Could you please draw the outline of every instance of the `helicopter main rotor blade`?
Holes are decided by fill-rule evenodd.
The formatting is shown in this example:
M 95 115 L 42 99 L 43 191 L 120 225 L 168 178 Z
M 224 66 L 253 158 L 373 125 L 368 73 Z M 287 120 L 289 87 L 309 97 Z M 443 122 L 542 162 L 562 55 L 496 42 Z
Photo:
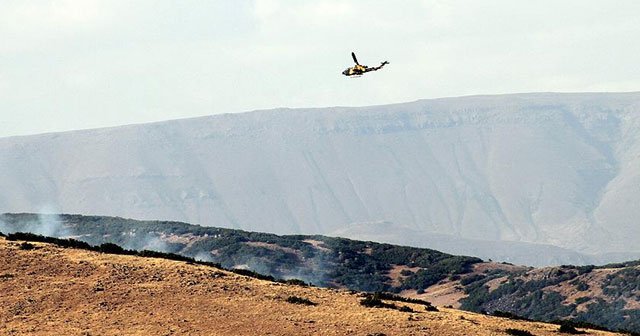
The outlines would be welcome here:
M 354 52 L 351 53 L 351 54 L 354 61 L 357 65 L 360 65 L 356 57 Z

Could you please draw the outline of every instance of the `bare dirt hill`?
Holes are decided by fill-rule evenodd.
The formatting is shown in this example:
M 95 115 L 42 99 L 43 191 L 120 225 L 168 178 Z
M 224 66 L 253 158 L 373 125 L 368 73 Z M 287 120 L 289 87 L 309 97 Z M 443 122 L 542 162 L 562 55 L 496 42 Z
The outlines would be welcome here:
M 66 249 L 47 244 L 14 242 L 0 239 L 0 335 L 234 335 L 504 335 L 507 328 L 526 330 L 535 335 L 558 335 L 558 325 L 518 321 L 441 308 L 439 312 L 426 312 L 423 305 L 398 303 L 412 308 L 415 312 L 404 312 L 394 309 L 365 307 L 360 304 L 361 294 L 352 292 L 281 284 L 243 276 L 211 267 L 168 260 L 106 254 L 74 249 Z M 289 297 L 305 298 L 318 305 L 312 306 L 286 302 Z M 589 331 L 590 335 L 613 335 L 602 331 Z

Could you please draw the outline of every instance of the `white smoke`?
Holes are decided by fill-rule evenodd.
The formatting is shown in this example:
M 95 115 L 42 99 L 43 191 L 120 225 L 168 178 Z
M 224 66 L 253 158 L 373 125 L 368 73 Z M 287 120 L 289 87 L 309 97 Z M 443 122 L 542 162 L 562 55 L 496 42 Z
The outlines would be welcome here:
M 307 258 L 299 268 L 287 272 L 284 277 L 285 280 L 294 279 L 298 279 L 310 284 L 317 285 L 321 285 L 325 283 L 332 268 L 326 261 L 326 257 L 322 251 L 316 251 L 312 258 Z
M 145 233 L 143 234 L 133 230 L 126 232 L 122 232 L 122 237 L 124 238 L 124 242 L 114 242 L 126 249 L 139 251 L 144 250 L 148 250 L 160 252 L 170 252 L 169 246 L 157 233 L 153 232 Z
M 53 237 L 67 237 L 71 235 L 71 231 L 63 225 L 63 222 L 53 207 L 46 206 L 41 208 L 40 212 L 34 215 L 19 216 L 17 220 L 10 217 L 5 217 L 7 222 L 0 221 L 0 232 L 6 233 L 25 232 Z
M 194 257 L 194 259 L 198 261 L 211 262 L 213 261 L 212 257 L 210 252 L 203 251 L 199 251 Z
M 69 235 L 68 230 L 63 226 L 59 215 L 53 212 L 42 212 L 38 214 L 38 220 L 37 224 L 34 228 L 30 230 L 33 233 L 39 234 L 44 236 L 57 237 L 64 237 Z
M 168 252 L 169 250 L 167 243 L 158 236 L 154 234 L 150 233 L 143 237 L 141 249 L 146 250 L 150 250 L 160 252 Z
M 6 223 L 0 219 L 0 232 L 5 234 L 9 233 L 13 232 L 12 231 Z

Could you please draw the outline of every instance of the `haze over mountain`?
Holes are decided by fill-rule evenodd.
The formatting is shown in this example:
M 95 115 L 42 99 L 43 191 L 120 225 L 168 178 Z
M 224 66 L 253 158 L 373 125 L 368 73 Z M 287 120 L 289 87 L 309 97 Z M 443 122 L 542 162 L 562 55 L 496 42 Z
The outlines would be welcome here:
M 490 257 L 495 245 L 485 242 L 470 247 L 474 241 L 509 241 L 515 253 L 519 246 L 540 255 L 536 263 L 611 261 L 640 255 L 640 224 L 640 93 L 604 93 L 570 94 L 541 93 L 494 96 L 481 96 L 427 100 L 392 105 L 352 108 L 282 109 L 169 121 L 158 123 L 0 139 L 0 212 L 31 212 L 44 211 L 112 215 L 145 219 L 179 220 L 206 225 L 279 233 L 334 234 L 418 245 L 416 237 L 445 237 L 451 248 L 436 247 L 445 251 L 468 248 L 480 250 L 475 255 Z M 561 249 L 521 243 L 550 244 Z

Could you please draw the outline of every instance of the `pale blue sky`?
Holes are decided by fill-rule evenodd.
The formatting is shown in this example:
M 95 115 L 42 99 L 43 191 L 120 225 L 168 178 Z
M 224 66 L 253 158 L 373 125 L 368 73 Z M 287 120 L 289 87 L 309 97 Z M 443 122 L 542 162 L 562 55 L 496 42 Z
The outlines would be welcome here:
M 640 91 L 640 23 L 640 1 L 518 1 L 514 0 L 464 1 L 405 0 L 401 1 L 289 0 L 162 1 L 158 0 L 119 1 L 115 0 L 39 1 L 1 0 L 0 11 L 0 137 L 5 136 L 118 125 L 269 108 L 373 105 L 447 96 L 542 91 Z M 386 59 L 392 63 L 383 70 L 354 80 L 340 75 L 342 70 L 351 65 L 350 52 L 355 50 L 362 64 L 376 65 Z

